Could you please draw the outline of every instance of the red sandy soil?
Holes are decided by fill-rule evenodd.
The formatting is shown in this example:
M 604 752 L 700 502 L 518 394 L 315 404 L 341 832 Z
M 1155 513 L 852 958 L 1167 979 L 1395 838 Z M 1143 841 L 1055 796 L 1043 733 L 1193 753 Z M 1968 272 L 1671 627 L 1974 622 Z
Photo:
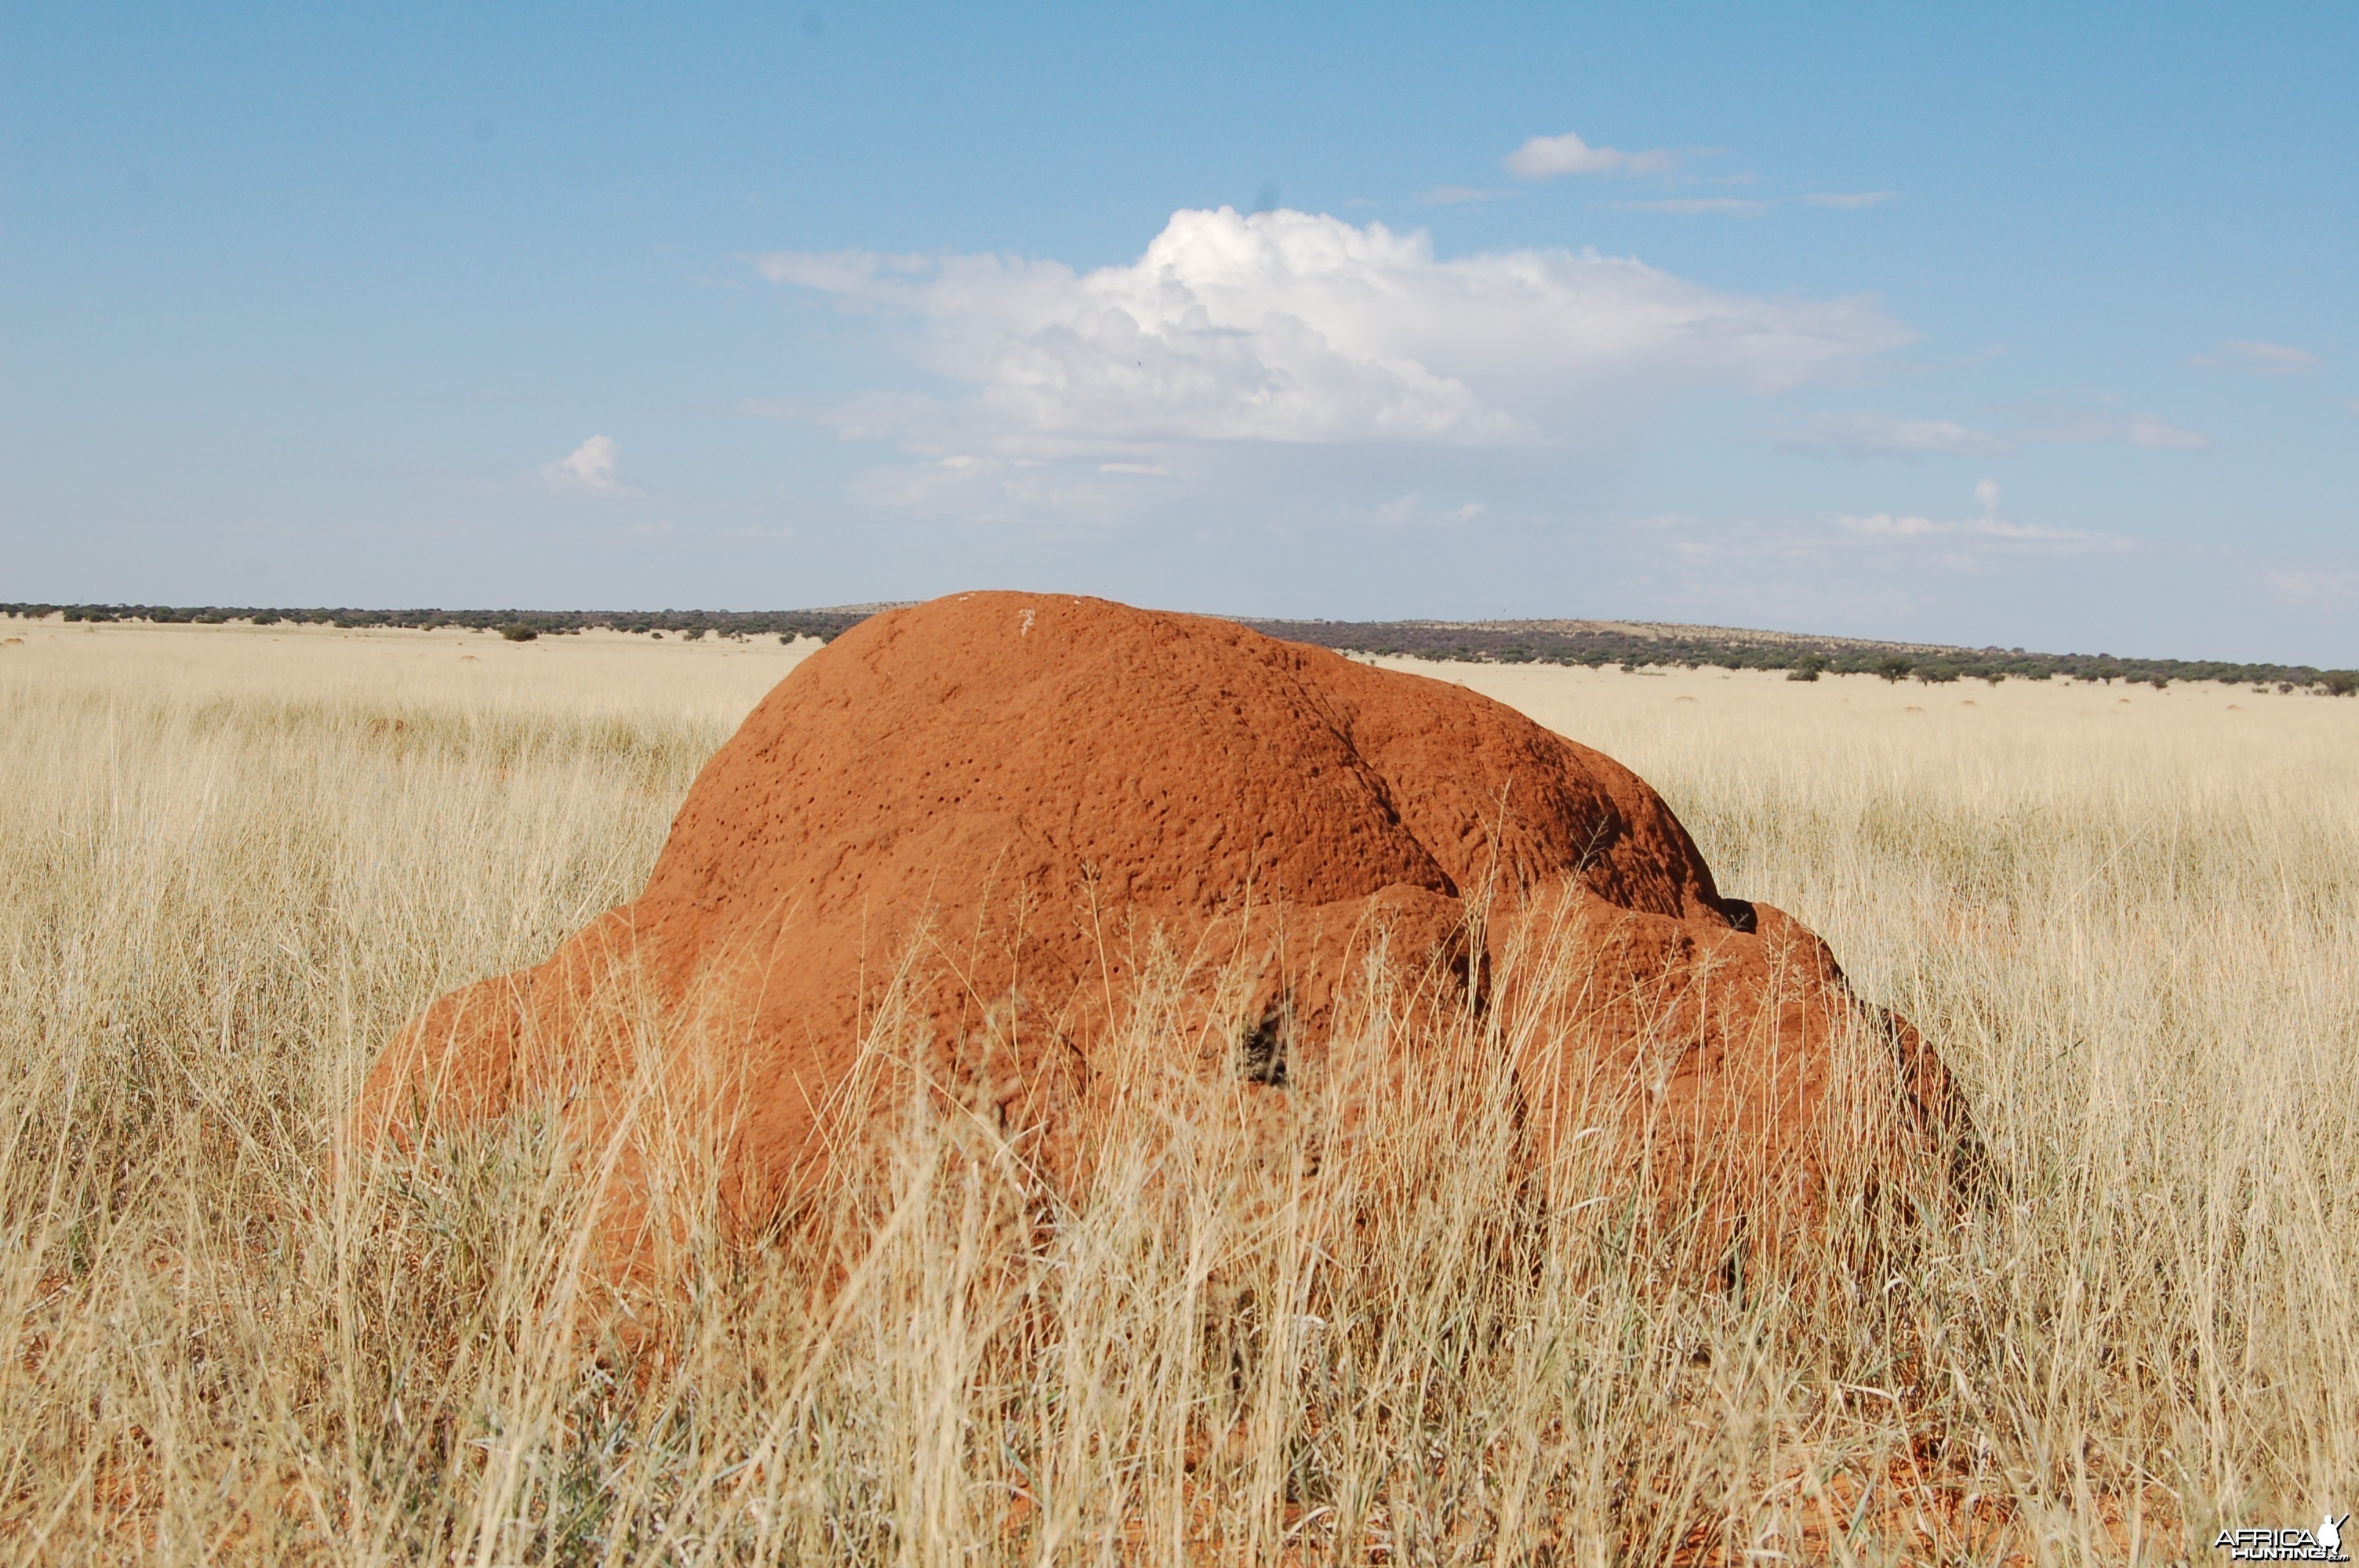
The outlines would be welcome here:
M 1246 1076 L 1273 1095 L 1310 1078 L 1374 946 L 1423 987 L 1428 1007 L 1521 1011 L 1512 1046 L 1540 1150 L 1597 1120 L 1601 1092 L 1645 1125 L 1647 1150 L 1742 1161 L 1751 1202 L 1816 1190 L 1832 1144 L 1877 1162 L 1922 1151 L 1952 1105 L 1946 1075 L 1907 1025 L 1854 1000 L 1823 943 L 1777 910 L 1723 900 L 1697 848 L 1659 796 L 1630 771 L 1480 695 L 1210 620 L 1062 596 L 977 591 L 876 615 L 806 661 L 766 697 L 695 781 L 642 896 L 591 923 L 541 966 L 445 995 L 386 1048 L 359 1103 L 363 1135 L 408 1141 L 430 1124 L 499 1115 L 535 1097 L 561 1096 L 586 1130 L 614 1126 L 636 1071 L 725 1120 L 731 1208 L 749 1218 L 811 1189 L 847 1122 L 866 1118 L 862 1062 L 929 1063 L 1057 1170 L 1063 1134 L 1137 998 L 1181 998 L 1164 1036 L 1194 1072 Z M 1862 1118 L 1844 1085 L 1879 1087 L 1895 1115 Z M 1416 1073 L 1416 1030 L 1398 1030 L 1391 1073 Z

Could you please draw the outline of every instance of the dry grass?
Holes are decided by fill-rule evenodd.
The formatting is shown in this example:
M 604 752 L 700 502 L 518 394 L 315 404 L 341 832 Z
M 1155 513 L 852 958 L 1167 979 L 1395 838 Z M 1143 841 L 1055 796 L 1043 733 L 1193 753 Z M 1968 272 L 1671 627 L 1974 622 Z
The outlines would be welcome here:
M 1646 773 L 1693 827 L 1729 891 L 1789 907 L 1827 935 L 1865 991 L 1910 1013 L 1959 1070 L 2005 1181 L 1986 1210 L 1897 1237 L 1907 1269 L 1863 1277 L 1841 1215 L 1815 1270 L 1731 1292 L 1600 1206 L 1558 1201 L 1598 1172 L 1520 1189 L 1492 1020 L 1436 1026 L 1431 1090 L 1345 1148 L 1311 1094 L 1291 1108 L 1293 1146 L 1325 1150 L 1315 1181 L 1246 1132 L 1236 1087 L 1169 1072 L 1153 1017 L 1137 1020 L 1116 1067 L 1136 1079 L 1087 1190 L 1051 1195 L 966 1125 L 921 1114 L 873 1184 L 844 1192 L 837 1222 L 756 1252 L 702 1249 L 683 1300 L 608 1338 L 580 1303 L 581 1152 L 530 1117 L 385 1165 L 338 1156 L 338 1113 L 375 1046 L 439 989 L 527 961 L 638 884 L 700 761 L 796 654 L 758 645 L 40 625 L 0 664 L 0 1552 L 11 1562 L 1461 1561 L 2162 1561 L 2201 1555 L 2220 1524 L 2308 1522 L 2359 1492 L 2359 704 L 2223 691 L 1949 686 L 1450 668 Z M 1375 985 L 1358 1027 L 1400 1016 Z

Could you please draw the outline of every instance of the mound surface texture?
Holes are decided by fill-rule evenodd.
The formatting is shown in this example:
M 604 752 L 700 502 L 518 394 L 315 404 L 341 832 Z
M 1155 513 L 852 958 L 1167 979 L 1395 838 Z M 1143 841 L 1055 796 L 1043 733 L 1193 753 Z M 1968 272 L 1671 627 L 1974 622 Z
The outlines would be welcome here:
M 1939 1065 L 1905 1025 L 1855 1000 L 1822 944 L 1774 909 L 1723 901 L 1693 842 L 1660 798 L 1629 770 L 1461 687 L 1368 666 L 1223 622 L 1068 597 L 974 592 L 875 616 L 808 660 L 770 693 L 697 778 L 642 896 L 592 923 L 542 966 L 444 996 L 385 1050 L 359 1107 L 366 1134 L 408 1139 L 432 1121 L 500 1114 L 534 1097 L 561 1095 L 587 1127 L 604 1124 L 648 1073 L 725 1112 L 733 1206 L 762 1212 L 808 1188 L 823 1169 L 863 1055 L 961 1063 L 1008 1130 L 1035 1139 L 1054 1170 L 1061 1124 L 1086 1107 L 1098 1057 L 1151 1001 L 1173 1060 L 1273 1096 L 1312 1081 L 1377 952 L 1430 1010 L 1505 1016 L 1543 1152 L 1614 1105 L 1651 1130 L 1648 1147 L 1735 1148 L 1762 1180 L 1807 1189 L 1824 1162 L 1832 1119 L 1848 1145 L 1913 1147 L 1949 1091 Z M 1846 1081 L 1888 1087 L 1889 1124 L 1832 1108 Z M 1384 1033 L 1414 1073 L 1417 1030 Z

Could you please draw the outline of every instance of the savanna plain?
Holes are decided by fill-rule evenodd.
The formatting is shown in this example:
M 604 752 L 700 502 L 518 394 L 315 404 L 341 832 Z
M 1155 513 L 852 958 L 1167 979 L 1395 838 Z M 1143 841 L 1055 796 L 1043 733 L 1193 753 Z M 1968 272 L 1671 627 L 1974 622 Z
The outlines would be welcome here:
M 1861 993 L 1913 1019 L 1962 1081 L 1985 1150 L 1978 1195 L 1861 1248 L 1834 1215 L 1751 1281 L 1702 1274 L 1614 1203 L 1540 1204 L 1518 1177 L 1494 1017 L 1429 1018 L 1428 1077 L 1315 1177 L 1271 1177 L 1213 1079 L 1147 1073 L 1119 1148 L 1084 1190 L 1047 1193 L 950 1119 L 912 1117 L 873 1178 L 792 1230 L 727 1243 L 685 1193 L 680 1289 L 662 1301 L 602 1303 L 588 1271 L 580 1152 L 535 1115 L 403 1152 L 353 1146 L 342 1114 L 376 1050 L 435 994 L 528 963 L 640 886 L 696 769 L 811 643 L 223 627 L 0 625 L 0 1561 L 188 1563 L 2205 1562 L 2221 1527 L 2309 1524 L 2359 1503 L 2359 702 L 2236 687 L 1788 680 L 1755 674 L 1432 665 L 1633 766 L 1669 798 L 1731 893 L 1786 907 L 1826 936 Z M 1147 1065 L 1184 1058 L 1143 1019 L 1124 1048 Z

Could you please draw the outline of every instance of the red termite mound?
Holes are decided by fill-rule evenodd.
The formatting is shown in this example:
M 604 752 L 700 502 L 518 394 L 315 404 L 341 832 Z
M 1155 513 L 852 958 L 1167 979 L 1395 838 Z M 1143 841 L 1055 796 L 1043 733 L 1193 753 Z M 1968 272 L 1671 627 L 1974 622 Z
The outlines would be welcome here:
M 1523 1003 L 1512 1041 L 1541 1150 L 1597 1115 L 1601 1084 L 1658 1153 L 1712 1146 L 1754 1173 L 1734 1192 L 1809 1195 L 1833 1146 L 1916 1160 L 1952 1111 L 1947 1076 L 1907 1025 L 1854 1000 L 1822 943 L 1774 909 L 1724 900 L 1691 839 L 1658 795 L 1627 769 L 1459 686 L 1375 668 L 1221 622 L 1062 596 L 977 591 L 875 616 L 808 660 L 769 694 L 697 778 L 641 897 L 592 923 L 540 967 L 444 996 L 397 1037 L 372 1070 L 358 1110 L 364 1136 L 408 1139 L 431 1121 L 496 1115 L 531 1097 L 561 1096 L 597 1124 L 647 1070 L 726 1110 L 733 1208 L 768 1212 L 817 1179 L 879 1016 L 897 1021 L 903 1048 L 986 1057 L 984 1092 L 1006 1127 L 1034 1132 L 1054 1171 L 1060 1121 L 1086 1101 L 1093 1056 L 1151 990 L 1176 1055 L 1279 1092 L 1315 1066 L 1338 1003 L 1376 945 L 1467 1015 Z M 1881 1091 L 1893 1114 L 1864 1119 L 1845 1083 Z M 1397 1031 L 1398 1072 L 1417 1072 L 1415 1030 Z

